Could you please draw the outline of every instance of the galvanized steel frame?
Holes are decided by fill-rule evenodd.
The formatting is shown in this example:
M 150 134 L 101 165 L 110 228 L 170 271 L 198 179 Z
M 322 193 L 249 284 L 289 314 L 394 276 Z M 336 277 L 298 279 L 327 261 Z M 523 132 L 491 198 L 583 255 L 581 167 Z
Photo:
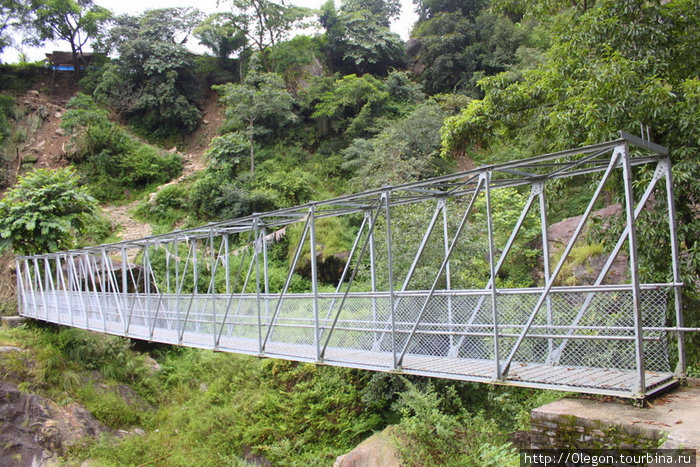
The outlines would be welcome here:
M 19 313 L 25 316 L 130 337 L 198 347 L 354 367 L 460 379 L 642 398 L 685 375 L 683 332 L 692 331 L 683 327 L 673 187 L 667 149 L 623 132 L 617 140 L 420 181 L 378 189 L 155 236 L 77 250 L 16 258 Z M 621 172 L 625 202 L 625 227 L 595 282 L 587 286 L 555 286 L 563 267 L 585 227 L 609 178 Z M 289 293 L 289 288 L 306 243 L 316 253 L 318 244 L 316 228 L 320 219 L 361 214 L 361 223 L 334 293 L 319 292 L 317 254 L 310 254 L 311 293 Z M 665 181 L 673 282 L 666 284 L 641 284 L 638 272 L 636 222 L 661 179 Z M 547 186 L 552 180 L 603 173 L 575 230 L 554 268 L 547 238 Z M 568 366 L 562 359 L 571 341 L 634 341 L 634 368 L 619 376 L 621 384 L 556 376 Z M 453 290 L 450 263 L 477 201 L 484 197 L 488 242 L 488 283 L 483 290 Z M 543 286 L 529 289 L 498 288 L 495 281 L 532 207 L 537 206 L 542 239 Z M 399 206 L 435 201 L 434 211 L 400 287 L 396 290 L 392 216 Z M 494 241 L 491 192 L 506 187 L 530 187 L 530 192 L 507 241 L 499 253 Z M 267 247 L 279 230 L 295 223 L 304 226 L 280 293 L 270 293 Z M 581 325 L 581 320 L 601 294 L 630 294 L 632 326 Z M 645 363 L 645 342 L 662 340 L 660 333 L 677 333 L 678 360 L 675 372 L 650 372 Z M 429 290 L 410 290 L 411 279 L 435 231 L 445 253 Z M 642 296 L 650 290 L 672 291 L 674 324 L 644 325 Z M 499 308 L 502 298 L 512 296 L 538 297 L 521 321 L 505 318 Z M 629 284 L 604 286 L 603 282 L 625 243 L 629 260 Z M 558 294 L 576 294 L 575 316 L 565 325 L 555 323 L 554 304 Z M 488 340 L 493 350 L 486 361 L 463 357 L 465 342 L 476 337 Z M 654 175 L 637 202 L 633 190 L 633 167 L 656 164 Z M 526 339 L 546 342 L 545 362 L 520 361 L 518 355 Z M 372 311 L 366 320 L 340 322 L 349 301 L 363 301 Z M 449 238 L 447 200 L 467 199 L 459 224 Z M 284 342 L 271 337 L 280 330 L 312 330 L 312 337 L 302 344 L 291 338 L 284 351 Z M 311 300 L 306 316 L 280 318 L 285 307 L 295 299 Z M 344 346 L 338 332 L 372 335 L 368 348 Z M 433 336 L 449 337 L 449 350 L 436 355 L 418 341 Z M 352 291 L 356 274 L 368 262 L 371 291 Z M 375 233 L 381 217 L 384 224 L 385 264 L 378 264 Z M 435 300 L 443 297 L 447 306 L 445 322 L 427 323 L 426 316 L 435 312 Z M 455 319 L 454 303 L 473 297 L 475 302 L 461 323 Z M 165 256 L 165 278 L 159 282 L 151 258 L 161 249 Z M 377 291 L 377 273 L 386 268 L 387 290 Z M 198 290 L 202 263 L 209 278 L 206 293 Z M 231 252 L 230 236 L 248 237 L 240 249 Z M 377 318 L 385 300 L 389 304 L 386 320 Z M 235 271 L 231 271 L 231 255 L 242 255 Z M 468 364 L 481 365 L 479 371 L 453 369 Z M 225 285 L 217 284 L 217 270 L 224 269 Z M 187 277 L 193 280 L 191 293 L 183 293 Z M 523 366 L 538 374 L 520 378 Z M 390 364 L 370 363 L 373 358 L 389 358 Z M 255 339 L 240 331 L 255 326 Z M 491 321 L 476 317 L 490 308 Z M 142 265 L 129 264 L 129 258 L 140 258 Z M 411 300 L 422 300 L 422 304 L 411 309 Z M 240 339 L 255 341 L 250 348 Z M 545 308 L 546 320 L 537 322 Z M 437 286 L 444 279 L 445 289 Z

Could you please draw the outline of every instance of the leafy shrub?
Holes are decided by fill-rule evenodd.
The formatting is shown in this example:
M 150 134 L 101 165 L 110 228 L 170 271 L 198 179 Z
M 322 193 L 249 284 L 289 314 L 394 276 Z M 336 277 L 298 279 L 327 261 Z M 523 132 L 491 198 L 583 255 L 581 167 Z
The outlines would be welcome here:
M 191 198 L 192 206 L 197 215 L 203 219 L 231 219 L 247 215 L 253 212 L 262 212 L 277 208 L 277 201 L 273 192 L 266 190 L 257 190 L 251 191 L 246 186 L 245 181 L 231 179 L 226 171 L 207 170 L 204 175 L 195 182 L 192 189 Z
M 107 112 L 97 106 L 92 98 L 84 94 L 79 94 L 67 103 L 67 110 L 62 117 L 61 128 L 71 132 L 71 137 L 68 156 L 73 162 L 81 162 L 105 151 L 116 153 L 124 152 L 128 150 L 129 139 L 127 134 L 117 125 L 108 119 Z
M 10 247 L 18 254 L 31 254 L 69 248 L 74 245 L 77 233 L 85 230 L 87 225 L 94 220 L 98 206 L 96 201 L 88 195 L 84 187 L 78 186 L 78 180 L 73 169 L 67 168 L 54 170 L 38 169 L 20 178 L 15 187 L 10 190 L 0 202 L 0 251 Z
M 171 231 L 175 223 L 188 215 L 188 210 L 190 206 L 189 191 L 188 187 L 178 184 L 172 184 L 164 187 L 158 191 L 152 201 L 147 199 L 140 203 L 136 211 L 136 215 L 145 220 L 160 226 Z
M 144 410 L 135 404 L 131 404 L 120 395 L 115 387 L 99 388 L 99 390 L 92 384 L 80 386 L 77 392 L 78 399 L 82 402 L 91 414 L 101 422 L 113 428 L 129 427 L 140 423 L 142 419 L 141 415 Z
M 100 200 L 113 200 L 123 197 L 125 190 L 138 190 L 148 186 L 167 182 L 182 171 L 182 160 L 178 154 L 160 154 L 156 148 L 131 141 L 127 153 L 112 154 L 108 151 L 104 151 L 92 158 L 81 166 L 81 170 L 91 184 L 94 195 Z

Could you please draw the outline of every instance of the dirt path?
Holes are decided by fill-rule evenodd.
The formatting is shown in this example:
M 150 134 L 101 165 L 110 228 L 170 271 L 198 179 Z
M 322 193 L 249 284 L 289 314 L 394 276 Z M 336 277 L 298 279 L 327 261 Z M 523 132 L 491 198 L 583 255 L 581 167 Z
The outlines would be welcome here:
M 140 201 L 140 199 L 128 204 L 119 206 L 105 206 L 104 211 L 114 227 L 121 227 L 119 234 L 122 240 L 134 240 L 152 235 L 152 228 L 150 224 L 140 222 L 133 218 L 128 211 L 134 208 Z

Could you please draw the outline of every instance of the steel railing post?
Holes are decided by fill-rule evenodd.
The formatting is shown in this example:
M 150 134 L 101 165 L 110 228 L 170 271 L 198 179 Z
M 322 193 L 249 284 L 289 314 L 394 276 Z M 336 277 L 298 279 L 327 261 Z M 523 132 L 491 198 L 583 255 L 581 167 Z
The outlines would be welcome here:
M 494 258 L 495 254 L 493 224 L 490 189 L 491 181 L 491 172 L 487 171 L 484 174 L 484 189 L 486 204 L 488 245 L 489 255 L 489 263 L 492 306 L 492 316 L 494 329 L 493 334 L 494 344 L 493 342 L 495 373 L 495 379 L 499 381 L 502 377 L 500 366 L 499 341 L 499 321 L 498 302 L 496 281 L 495 260 Z
M 547 212 L 547 205 L 545 195 L 545 186 L 544 182 L 533 183 L 533 188 L 538 196 L 540 216 L 540 222 L 542 242 L 543 270 L 545 279 L 550 277 L 550 257 Z M 549 294 L 546 299 L 547 321 L 547 326 L 552 326 L 553 320 L 551 301 Z M 548 341 L 547 361 L 551 363 L 551 357 L 554 346 L 553 339 L 549 338 Z M 552 331 L 548 329 L 548 333 Z
M 400 363 L 397 358 L 396 335 L 395 299 L 393 281 L 393 262 L 392 247 L 391 224 L 391 210 L 390 199 L 391 191 L 388 190 L 383 193 L 383 197 L 385 205 L 386 229 L 387 269 L 389 294 L 390 298 L 390 304 L 389 315 L 391 327 L 391 342 L 393 369 L 399 369 Z
M 632 184 L 633 173 L 631 172 L 630 157 L 626 143 L 617 149 L 621 154 L 623 165 L 623 179 L 625 195 L 625 200 L 626 222 L 629 230 L 628 235 L 628 246 L 630 273 L 632 285 L 632 296 L 633 304 L 632 311 L 634 319 L 635 335 L 635 352 L 637 371 L 637 394 L 643 398 L 646 392 L 645 375 L 645 364 L 643 344 L 642 315 L 640 293 L 640 287 L 638 263 L 638 253 L 636 239 L 636 230 L 634 209 L 635 203 Z
M 319 319 L 318 298 L 318 286 L 317 282 L 318 278 L 316 249 L 315 212 L 315 205 L 313 205 L 309 208 L 310 226 L 310 251 L 311 273 L 312 282 L 313 304 L 314 326 L 314 344 L 316 352 L 316 360 L 319 361 L 321 356 Z
M 377 300 L 376 296 L 377 288 L 375 254 L 374 227 L 369 224 L 369 248 L 370 270 L 370 276 L 372 297 L 371 301 L 372 305 L 372 327 L 376 329 L 378 328 L 377 315 Z M 358 234 L 356 242 L 359 241 L 359 236 L 363 226 L 368 222 L 372 222 L 372 218 L 371 211 L 365 210 L 363 214 L 363 223 Z M 373 334 L 373 344 L 372 348 L 375 352 L 381 349 L 376 348 L 380 338 L 379 333 L 375 331 Z M 351 261 L 349 257 L 346 266 Z
M 674 308 L 677 327 L 683 328 L 682 302 L 682 296 L 680 287 L 681 279 L 679 263 L 679 249 L 677 235 L 676 222 L 675 199 L 673 189 L 673 180 L 670 160 L 668 158 L 663 161 L 665 178 L 669 228 L 672 260 L 672 270 L 674 285 Z M 678 377 L 685 377 L 686 367 L 684 333 L 679 331 L 677 340 L 678 350 L 678 363 L 675 372 Z

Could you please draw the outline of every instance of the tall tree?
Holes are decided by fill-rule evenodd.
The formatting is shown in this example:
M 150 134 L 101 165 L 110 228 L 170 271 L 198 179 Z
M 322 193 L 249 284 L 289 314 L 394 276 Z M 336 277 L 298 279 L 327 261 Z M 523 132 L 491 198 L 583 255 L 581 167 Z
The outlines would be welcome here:
M 14 45 L 13 34 L 18 30 L 22 29 L 26 24 L 27 16 L 31 11 L 31 6 L 29 0 L 0 0 L 0 54 L 5 47 Z
M 91 0 L 32 0 L 32 7 L 35 12 L 34 27 L 38 33 L 39 40 L 63 40 L 70 43 L 75 77 L 79 76 L 83 53 L 82 49 L 90 39 L 95 37 L 103 25 L 110 20 L 112 15 L 110 11 L 97 5 Z
M 343 0 L 341 10 L 347 13 L 365 10 L 375 17 L 380 24 L 385 27 L 389 27 L 391 21 L 396 19 L 400 16 L 401 10 L 401 4 L 400 0 Z
M 483 11 L 474 18 L 470 18 L 457 10 L 457 12 L 439 12 L 433 17 L 417 25 L 413 33 L 413 38 L 409 52 L 411 68 L 419 75 L 419 80 L 429 94 L 458 91 L 464 92 L 473 97 L 481 97 L 480 91 L 475 84 L 478 79 L 504 71 L 517 63 L 516 52 L 525 41 L 526 37 L 522 27 L 516 27 L 510 20 L 487 11 Z
M 329 0 L 322 7 L 319 17 L 320 23 L 326 30 L 327 53 L 332 66 L 345 73 L 364 73 L 385 74 L 391 68 L 402 68 L 405 64 L 405 51 L 403 42 L 398 35 L 390 31 L 388 27 L 388 16 L 374 14 L 371 9 L 362 8 L 358 10 L 348 9 L 356 7 L 363 7 L 362 2 L 354 2 L 347 8 L 343 7 L 340 11 L 336 10 L 333 1 Z M 391 8 L 386 9 L 391 14 Z
M 303 19 L 311 15 L 313 11 L 309 9 L 287 4 L 284 0 L 277 2 L 270 0 L 232 0 L 232 10 L 234 14 L 230 19 L 233 26 L 244 33 L 248 39 L 258 51 L 262 51 L 286 38 L 290 31 L 299 26 Z
M 247 43 L 247 39 L 244 31 L 236 27 L 236 23 L 241 20 L 231 12 L 218 12 L 210 15 L 195 28 L 194 33 L 199 40 L 201 44 L 211 49 L 220 60 L 224 60 L 228 58 L 235 52 L 245 47 Z
M 221 100 L 226 106 L 227 125 L 234 130 L 242 132 L 246 135 L 249 143 L 251 175 L 255 173 L 255 137 L 270 133 L 277 126 L 282 126 L 297 119 L 293 111 L 294 100 L 285 87 L 283 79 L 275 73 L 262 72 L 255 56 L 254 56 L 251 70 L 249 70 L 242 83 L 238 84 L 230 83 L 213 87 L 222 95 Z
M 106 50 L 114 48 L 118 51 L 118 58 L 106 67 L 100 82 L 95 91 L 96 98 L 127 118 L 145 135 L 157 138 L 179 135 L 196 127 L 201 117 L 196 105 L 200 95 L 200 86 L 193 72 L 194 67 L 192 55 L 183 45 L 201 18 L 201 12 L 188 8 L 170 8 L 158 10 L 150 10 L 138 17 L 122 16 L 116 19 L 116 24 L 102 40 L 100 45 Z

